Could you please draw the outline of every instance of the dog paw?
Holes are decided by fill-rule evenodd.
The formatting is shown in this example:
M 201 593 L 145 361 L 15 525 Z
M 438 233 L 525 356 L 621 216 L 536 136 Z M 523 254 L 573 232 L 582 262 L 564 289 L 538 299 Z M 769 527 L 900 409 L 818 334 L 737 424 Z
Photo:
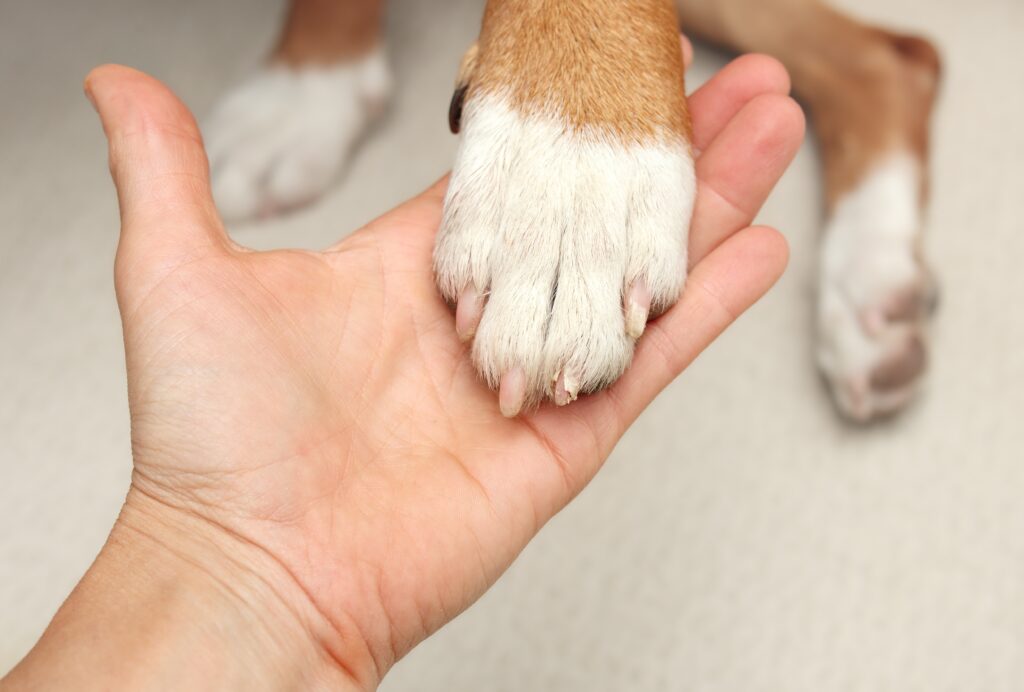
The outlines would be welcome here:
M 463 138 L 452 175 L 433 263 L 441 293 L 456 306 L 456 329 L 465 340 L 473 339 L 472 360 L 485 381 L 500 392 L 501 412 L 510 417 L 548 397 L 561 406 L 613 383 L 630 363 L 636 339 L 643 333 L 649 316 L 667 309 L 678 299 L 685 279 L 687 235 L 696 187 L 693 161 L 686 141 L 669 137 L 646 144 L 628 144 L 613 136 L 569 127 L 560 118 L 519 114 L 500 97 L 485 94 L 468 103 L 459 119 L 463 124 Z
M 378 50 L 359 60 L 335 65 L 293 68 L 282 65 L 267 66 L 222 98 L 203 128 L 210 162 L 214 197 L 224 218 L 241 219 L 268 215 L 308 203 L 323 193 L 343 168 L 352 147 L 376 114 L 382 110 L 390 91 L 390 76 L 382 50 Z
M 858 186 L 839 201 L 824 236 L 818 314 L 818 361 L 842 413 L 862 423 L 898 411 L 912 399 L 921 382 L 927 364 L 928 320 L 935 305 L 935 286 L 920 254 L 921 210 L 921 168 L 917 160 L 909 155 L 894 155 L 872 170 Z

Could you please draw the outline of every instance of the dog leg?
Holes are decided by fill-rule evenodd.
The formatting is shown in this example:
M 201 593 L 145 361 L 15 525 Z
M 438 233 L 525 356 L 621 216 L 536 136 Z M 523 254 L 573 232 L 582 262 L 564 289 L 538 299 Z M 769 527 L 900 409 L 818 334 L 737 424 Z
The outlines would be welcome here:
M 826 177 L 828 219 L 822 241 L 818 310 L 818 360 L 842 413 L 862 422 L 894 412 L 911 400 L 926 366 L 927 324 L 934 302 L 934 284 L 921 252 L 923 212 L 928 190 L 928 132 L 940 73 L 938 54 L 928 42 L 862 25 L 815 0 L 682 0 L 680 7 L 685 29 L 739 51 L 768 53 L 780 59 L 791 73 L 795 90 L 809 107 L 820 140 Z
M 222 99 L 205 125 L 204 134 L 211 164 L 214 195 L 222 215 L 234 219 L 266 215 L 307 203 L 323 193 L 343 168 L 353 144 L 384 105 L 390 93 L 390 76 L 381 45 L 380 35 L 383 0 L 292 0 L 285 27 L 268 63 Z
M 473 340 L 472 359 L 485 380 L 500 391 L 500 410 L 510 417 L 547 397 L 561 406 L 614 382 L 627 366 L 649 316 L 676 302 L 685 279 L 687 232 L 696 188 L 676 19 L 671 0 L 489 0 L 480 39 L 462 64 L 451 113 L 453 126 L 462 136 L 435 251 L 435 270 L 442 294 L 457 307 L 456 326 L 463 338 Z

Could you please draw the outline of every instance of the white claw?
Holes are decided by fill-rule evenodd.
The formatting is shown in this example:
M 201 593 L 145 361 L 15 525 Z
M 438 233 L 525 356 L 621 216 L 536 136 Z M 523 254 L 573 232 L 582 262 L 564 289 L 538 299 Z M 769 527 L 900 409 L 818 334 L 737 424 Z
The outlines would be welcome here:
M 507 418 L 516 418 L 520 413 L 524 405 L 526 393 L 526 384 L 525 375 L 522 369 L 517 367 L 510 371 L 502 377 L 500 385 L 499 402 L 501 413 Z
M 641 280 L 634 283 L 627 293 L 625 311 L 626 332 L 632 339 L 639 339 L 645 331 L 650 312 L 651 300 L 651 295 L 644 282 Z
M 573 367 L 567 367 L 559 374 L 555 385 L 554 400 L 557 406 L 565 406 L 577 400 L 580 387 L 580 378 Z

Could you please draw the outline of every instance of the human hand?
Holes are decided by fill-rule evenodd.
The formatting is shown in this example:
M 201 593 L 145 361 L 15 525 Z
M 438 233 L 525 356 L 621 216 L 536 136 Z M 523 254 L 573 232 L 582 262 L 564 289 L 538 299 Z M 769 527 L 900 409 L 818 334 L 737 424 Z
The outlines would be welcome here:
M 307 655 L 361 688 L 373 688 L 397 659 L 472 603 L 497 579 L 539 529 L 589 482 L 632 421 L 722 330 L 766 292 L 783 272 L 788 249 L 777 231 L 748 226 L 802 141 L 803 121 L 782 68 L 770 58 L 750 56 L 735 61 L 691 98 L 700 189 L 691 236 L 692 272 L 680 304 L 649 326 L 628 372 L 613 388 L 562 409 L 546 406 L 511 420 L 501 416 L 495 395 L 479 381 L 431 276 L 431 252 L 443 200 L 445 180 L 325 251 L 251 252 L 228 239 L 210 196 L 208 167 L 199 132 L 188 110 L 160 82 L 125 67 L 100 67 L 87 79 L 87 89 L 104 123 L 123 221 L 115 274 L 125 339 L 135 467 L 131 490 L 107 551 L 121 552 L 120 570 L 134 569 L 123 553 L 145 543 L 149 571 L 173 561 L 176 574 L 197 570 L 244 611 L 253 642 L 272 642 L 279 632 L 308 639 Z

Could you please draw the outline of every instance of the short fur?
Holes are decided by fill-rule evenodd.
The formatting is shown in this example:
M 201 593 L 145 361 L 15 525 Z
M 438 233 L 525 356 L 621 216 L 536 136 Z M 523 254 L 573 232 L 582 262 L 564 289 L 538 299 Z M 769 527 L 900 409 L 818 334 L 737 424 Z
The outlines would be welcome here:
M 690 126 L 685 97 L 683 64 L 679 48 L 678 21 L 672 0 L 634 0 L 625 4 L 619 0 L 489 0 L 478 45 L 479 54 L 470 80 L 469 99 L 480 93 L 507 95 L 513 107 L 523 113 L 543 112 L 557 114 L 577 129 L 604 129 L 629 142 L 645 143 L 670 132 L 689 139 Z

